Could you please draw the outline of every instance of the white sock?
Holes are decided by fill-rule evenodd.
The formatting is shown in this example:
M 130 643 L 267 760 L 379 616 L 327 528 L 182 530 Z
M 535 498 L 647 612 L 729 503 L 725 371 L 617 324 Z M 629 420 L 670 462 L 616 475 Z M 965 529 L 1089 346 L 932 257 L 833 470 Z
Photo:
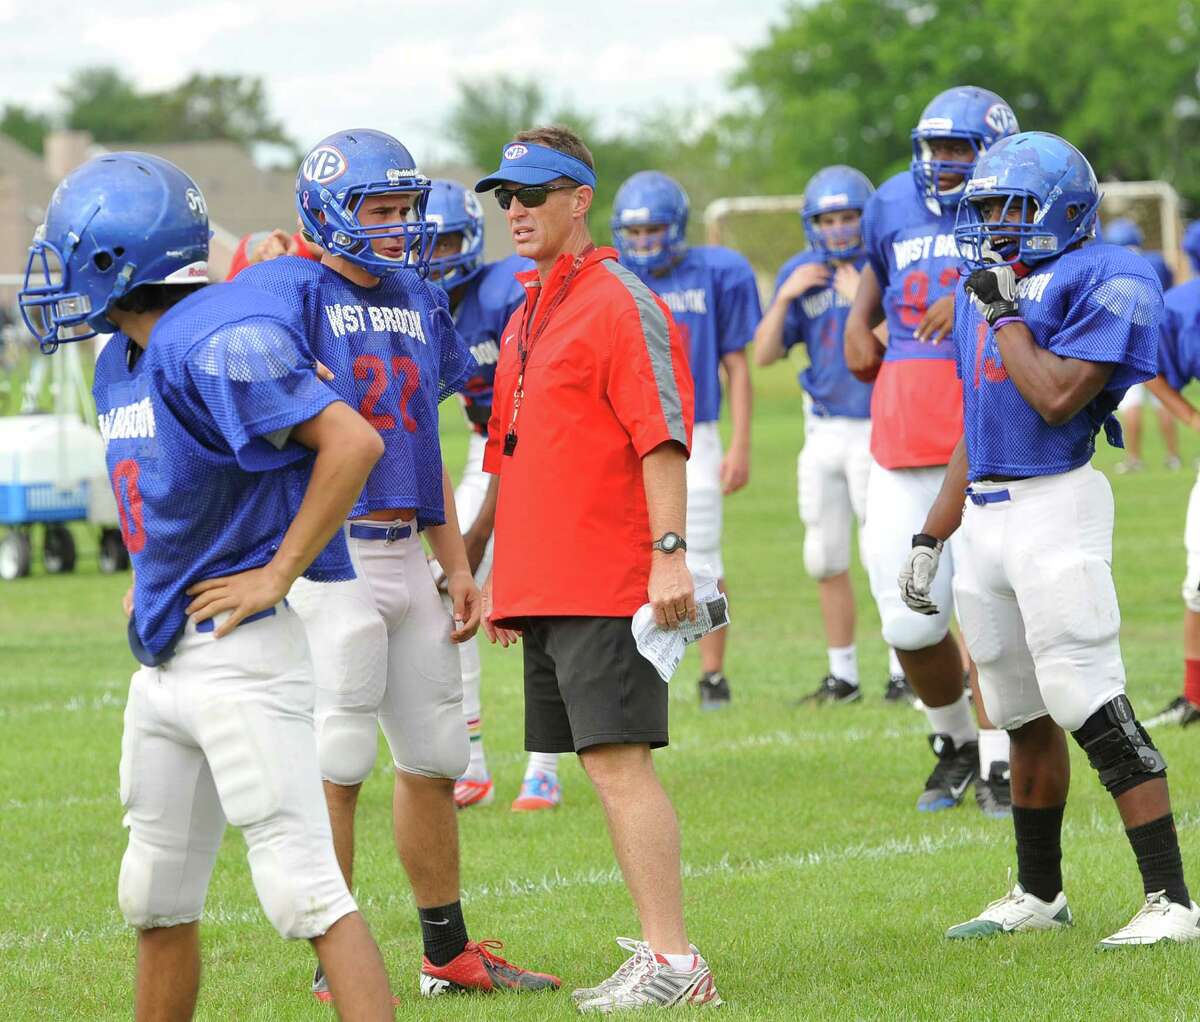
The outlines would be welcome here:
M 681 954 L 670 954 L 659 952 L 654 953 L 667 961 L 668 966 L 674 970 L 682 972 L 690 972 L 693 968 L 697 956 L 690 952 Z
M 933 732 L 950 735 L 957 748 L 977 738 L 978 731 L 965 691 L 956 702 L 946 706 L 934 708 L 926 706 L 925 712 Z
M 534 753 L 529 754 L 525 777 L 531 777 L 534 773 L 541 772 L 556 777 L 559 754 L 549 753 Z
M 471 780 L 482 781 L 489 777 L 482 737 L 481 712 L 481 669 L 478 645 L 475 637 L 459 646 L 460 662 L 463 684 L 463 707 L 470 739 L 470 757 L 468 767 L 463 777 Z
M 859 678 L 855 644 L 842 647 L 828 647 L 828 654 L 829 672 L 835 677 L 855 685 L 859 683 Z
M 888 646 L 889 662 L 889 675 L 893 677 L 904 677 L 905 673 L 904 669 L 894 648 Z
M 980 729 L 978 737 L 979 747 L 980 777 L 987 778 L 992 764 L 998 762 L 1008 765 L 1009 759 L 1009 737 L 1006 731 L 998 729 Z

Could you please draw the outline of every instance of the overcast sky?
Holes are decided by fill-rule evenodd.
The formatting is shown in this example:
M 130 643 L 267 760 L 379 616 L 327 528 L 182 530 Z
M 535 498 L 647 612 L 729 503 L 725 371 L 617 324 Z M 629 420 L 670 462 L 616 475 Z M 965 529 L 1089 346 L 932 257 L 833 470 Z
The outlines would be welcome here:
M 588 5 L 564 0 L 503 5 L 475 0 L 444 0 L 432 5 L 403 0 L 210 0 L 112 0 L 100 3 L 0 0 L 0 101 L 53 110 L 59 86 L 80 66 L 113 65 L 147 90 L 172 85 L 193 71 L 259 74 L 265 79 L 273 111 L 303 147 L 342 127 L 376 127 L 392 132 L 411 148 L 419 161 L 432 162 L 454 155 L 440 133 L 455 96 L 455 78 L 505 74 L 538 78 L 549 96 L 597 116 L 609 128 L 665 106 L 706 112 L 729 104 L 727 83 L 742 50 L 760 43 L 786 6 L 784 0 L 599 0 Z

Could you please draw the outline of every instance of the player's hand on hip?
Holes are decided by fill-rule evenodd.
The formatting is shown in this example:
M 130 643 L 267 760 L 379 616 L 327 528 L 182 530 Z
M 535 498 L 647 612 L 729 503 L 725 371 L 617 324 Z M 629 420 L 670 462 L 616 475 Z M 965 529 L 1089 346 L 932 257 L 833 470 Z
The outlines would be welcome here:
M 492 595 L 492 576 L 490 572 L 481 590 L 481 611 L 483 628 L 490 642 L 494 644 L 499 643 L 504 649 L 520 640 L 520 630 L 500 627 L 492 623 L 491 618 L 493 612 Z
M 134 592 L 133 587 L 131 584 L 122 598 L 122 608 L 127 619 L 131 618 L 133 610 L 133 600 Z
M 955 297 L 952 293 L 942 297 L 929 306 L 915 332 L 916 338 L 920 341 L 927 341 L 934 344 L 940 343 L 953 328 L 954 320 Z
M 929 616 L 939 614 L 939 608 L 929 597 L 943 547 L 943 542 L 922 534 L 913 537 L 913 545 L 897 580 L 903 601 L 911 610 Z
M 1016 297 L 1016 275 L 1011 265 L 1001 264 L 975 270 L 964 283 L 964 289 L 977 309 L 990 325 L 994 325 L 999 319 L 1019 315 Z
M 186 590 L 187 595 L 194 597 L 185 612 L 197 623 L 210 619 L 223 612 L 229 612 L 229 616 L 215 631 L 214 636 L 219 639 L 230 633 L 246 618 L 274 606 L 284 599 L 291 585 L 291 580 L 281 575 L 269 565 L 221 578 L 206 580 L 193 585 Z
M 750 471 L 750 460 L 748 452 L 730 449 L 724 456 L 720 468 L 720 482 L 723 495 L 730 495 L 745 487 L 748 483 Z
M 832 275 L 828 266 L 823 263 L 816 262 L 804 264 L 798 267 L 788 276 L 778 290 L 778 297 L 782 299 L 793 300 L 799 297 L 808 291 L 825 286 L 829 283 Z
M 320 380 L 327 383 L 335 380 L 335 374 L 319 360 L 314 360 L 314 366 L 316 374 Z
M 654 611 L 655 619 L 659 627 L 671 629 L 687 620 L 696 621 L 696 612 L 693 580 L 681 550 L 669 553 L 653 551 L 648 588 L 648 597 Z
M 479 627 L 482 610 L 482 600 L 480 591 L 469 572 L 459 571 L 448 576 L 446 582 L 446 590 L 453 604 L 454 628 L 450 635 L 451 641 L 455 643 L 465 642 L 475 635 Z

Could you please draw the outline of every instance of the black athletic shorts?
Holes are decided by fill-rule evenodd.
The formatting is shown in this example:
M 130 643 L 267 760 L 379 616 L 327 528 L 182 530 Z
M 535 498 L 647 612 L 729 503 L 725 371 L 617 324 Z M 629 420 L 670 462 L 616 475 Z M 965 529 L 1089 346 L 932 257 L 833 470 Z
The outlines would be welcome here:
M 652 665 L 637 650 L 629 617 L 532 617 L 521 622 L 524 663 L 525 714 L 525 750 L 546 753 L 577 752 L 598 744 L 648 744 L 652 749 L 668 745 L 668 688 Z

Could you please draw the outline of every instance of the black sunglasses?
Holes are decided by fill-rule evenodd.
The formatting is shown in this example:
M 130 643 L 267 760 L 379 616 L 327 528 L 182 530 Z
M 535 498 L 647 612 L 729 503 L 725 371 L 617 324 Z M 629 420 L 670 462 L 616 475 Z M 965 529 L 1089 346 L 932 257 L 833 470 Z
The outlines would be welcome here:
M 495 196 L 501 209 L 506 210 L 510 208 L 512 200 L 515 196 L 524 207 L 530 208 L 539 206 L 545 203 L 550 192 L 578 188 L 578 184 L 561 184 L 557 185 L 539 185 L 525 186 L 515 189 L 509 189 L 499 186 L 495 191 Z

